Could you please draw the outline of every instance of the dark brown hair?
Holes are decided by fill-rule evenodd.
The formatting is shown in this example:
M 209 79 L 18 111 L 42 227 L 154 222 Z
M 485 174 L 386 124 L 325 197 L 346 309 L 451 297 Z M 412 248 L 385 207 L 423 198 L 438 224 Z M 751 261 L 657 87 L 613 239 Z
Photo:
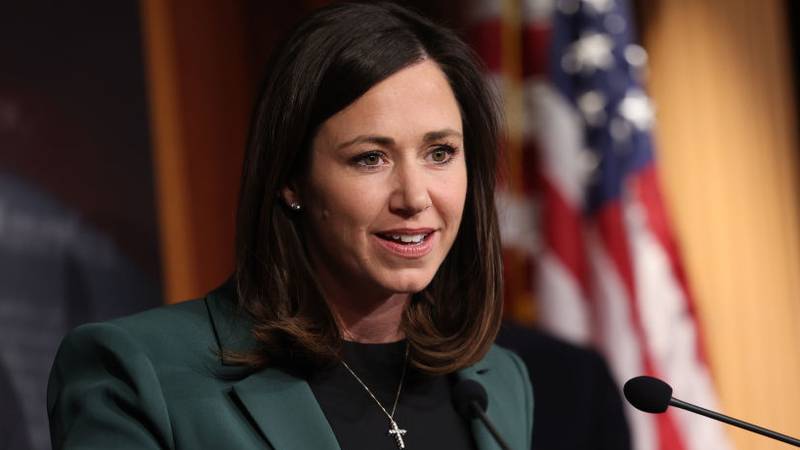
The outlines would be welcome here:
M 408 340 L 411 366 L 428 373 L 449 373 L 471 365 L 481 359 L 495 338 L 502 315 L 502 265 L 494 196 L 498 143 L 498 107 L 484 80 L 479 61 L 469 47 L 454 34 L 415 13 L 394 4 L 340 3 L 318 10 L 301 23 L 273 55 L 253 120 L 244 166 L 237 222 L 237 265 L 235 277 L 239 305 L 254 321 L 252 333 L 261 346 L 257 352 L 237 355 L 236 361 L 259 367 L 269 364 L 317 365 L 338 360 L 342 336 L 324 300 L 305 251 L 300 219 L 279 200 L 280 189 L 303 175 L 309 167 L 311 140 L 323 122 L 364 94 L 368 89 L 401 69 L 427 58 L 437 63 L 446 76 L 462 113 L 468 180 L 468 190 L 462 222 L 453 246 L 428 287 L 413 296 L 400 325 Z

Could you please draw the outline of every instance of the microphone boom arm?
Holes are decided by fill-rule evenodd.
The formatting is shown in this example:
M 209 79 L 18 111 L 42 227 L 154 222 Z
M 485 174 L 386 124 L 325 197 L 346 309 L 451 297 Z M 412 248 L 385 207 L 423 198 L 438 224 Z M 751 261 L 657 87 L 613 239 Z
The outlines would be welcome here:
M 470 406 L 477 417 L 481 420 L 503 450 L 511 450 L 509 445 L 507 443 L 501 436 L 497 430 L 486 415 L 486 414 L 477 401 L 470 401 Z
M 714 419 L 768 437 L 790 444 L 800 448 L 800 440 L 794 438 L 741 420 L 719 413 L 694 405 L 672 397 L 669 401 L 670 405 Z

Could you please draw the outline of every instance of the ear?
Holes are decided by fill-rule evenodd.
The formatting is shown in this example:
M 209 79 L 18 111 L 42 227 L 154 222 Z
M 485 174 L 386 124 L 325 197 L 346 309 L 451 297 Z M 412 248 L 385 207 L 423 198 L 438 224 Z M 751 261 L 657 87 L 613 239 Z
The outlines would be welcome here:
M 281 189 L 280 195 L 287 207 L 291 209 L 296 211 L 301 209 L 302 205 L 300 201 L 299 196 L 296 189 L 291 185 L 287 185 Z

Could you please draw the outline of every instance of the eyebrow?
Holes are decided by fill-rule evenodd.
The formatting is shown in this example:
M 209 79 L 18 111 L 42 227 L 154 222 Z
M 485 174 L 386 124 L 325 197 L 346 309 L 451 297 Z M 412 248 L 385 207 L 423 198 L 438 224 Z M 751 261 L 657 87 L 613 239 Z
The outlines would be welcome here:
M 390 146 L 395 144 L 395 140 L 387 136 L 373 135 L 360 135 L 353 139 L 340 144 L 336 146 L 337 150 L 356 144 L 363 143 L 371 143 L 384 146 Z M 427 143 L 447 137 L 452 137 L 463 138 L 462 133 L 450 128 L 427 132 L 423 137 L 423 142 Z

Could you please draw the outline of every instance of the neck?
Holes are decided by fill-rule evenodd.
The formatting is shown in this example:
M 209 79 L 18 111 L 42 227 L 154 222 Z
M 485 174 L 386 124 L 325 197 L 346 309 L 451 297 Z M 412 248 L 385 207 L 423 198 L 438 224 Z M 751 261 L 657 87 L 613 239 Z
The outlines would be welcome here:
M 346 340 L 363 343 L 386 343 L 399 341 L 405 337 L 399 327 L 403 313 L 410 298 L 410 294 L 394 294 L 377 302 L 349 301 L 342 299 L 328 299 L 329 304 L 342 330 L 342 334 Z
M 325 299 L 333 314 L 341 330 L 345 340 L 363 343 L 385 343 L 394 342 L 404 339 L 405 335 L 400 329 L 400 325 L 404 311 L 410 300 L 411 295 L 407 293 L 395 293 L 383 291 L 354 290 L 352 286 L 343 286 L 337 282 L 337 278 L 324 269 L 318 271 L 319 280 L 324 293 Z

